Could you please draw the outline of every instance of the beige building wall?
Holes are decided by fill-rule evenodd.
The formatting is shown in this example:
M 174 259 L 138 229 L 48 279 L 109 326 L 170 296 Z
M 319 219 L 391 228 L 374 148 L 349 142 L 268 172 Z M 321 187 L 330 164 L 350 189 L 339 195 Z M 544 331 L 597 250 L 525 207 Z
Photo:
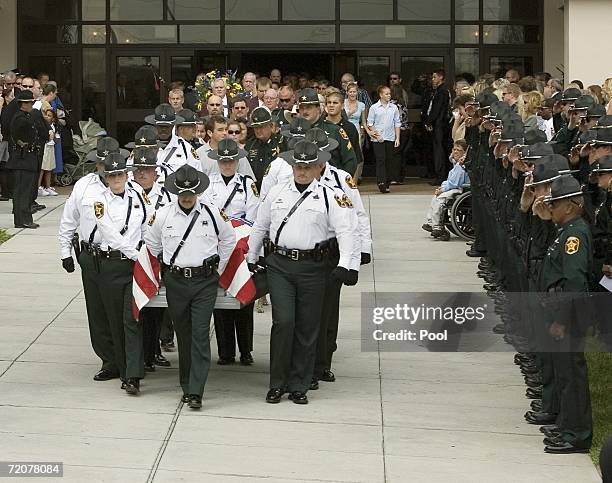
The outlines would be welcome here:
M 565 0 L 564 10 L 565 22 L 565 58 L 564 62 L 566 73 L 565 78 L 566 84 L 574 79 L 579 79 L 584 82 L 585 87 L 592 84 L 601 84 L 605 78 L 612 77 L 612 58 L 610 54 L 609 43 L 610 24 L 612 20 L 612 0 Z
M 563 0 L 544 0 L 543 56 L 543 63 L 544 71 L 548 72 L 555 78 L 563 78 L 564 54 L 564 15 Z
M 0 73 L 17 67 L 17 0 L 0 0 Z

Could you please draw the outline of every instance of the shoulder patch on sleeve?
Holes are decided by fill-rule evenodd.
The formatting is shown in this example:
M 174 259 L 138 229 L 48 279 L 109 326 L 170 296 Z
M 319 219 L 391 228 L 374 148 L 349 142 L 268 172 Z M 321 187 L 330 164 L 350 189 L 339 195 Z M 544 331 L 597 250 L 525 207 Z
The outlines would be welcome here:
M 343 196 L 341 197 L 337 194 L 333 196 L 338 205 L 343 208 L 352 208 L 353 206 L 352 202 L 349 197 L 345 194 L 341 195 Z
M 573 236 L 569 236 L 571 237 L 568 237 L 565 243 L 565 253 L 569 255 L 570 255 L 574 254 L 578 252 L 580 246 L 580 242 L 579 238 Z
M 104 204 L 101 202 L 95 202 L 94 205 L 94 211 L 96 218 L 100 219 L 101 218 L 104 216 Z
M 347 175 L 345 179 L 347 185 L 354 189 L 358 188 L 357 187 L 357 185 L 353 179 L 351 175 Z

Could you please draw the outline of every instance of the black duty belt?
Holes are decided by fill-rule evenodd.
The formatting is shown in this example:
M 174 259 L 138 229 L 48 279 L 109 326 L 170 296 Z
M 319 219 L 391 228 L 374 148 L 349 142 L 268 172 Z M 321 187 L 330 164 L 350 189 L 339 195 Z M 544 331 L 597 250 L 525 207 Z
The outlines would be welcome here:
M 206 278 L 216 273 L 219 261 L 219 255 L 215 255 L 206 259 L 205 258 L 203 265 L 198 267 L 179 267 L 175 265 L 171 265 L 163 264 L 163 269 L 170 272 L 171 274 L 185 278 L 203 277 Z
M 106 250 L 102 250 L 98 245 L 90 244 L 85 242 L 81 242 L 82 251 L 86 252 L 91 255 L 100 258 L 98 259 L 117 260 L 131 260 L 130 258 L 124 255 L 121 251 L 117 250 L 110 249 Z
M 308 260 L 321 261 L 323 258 L 328 256 L 333 249 L 332 245 L 335 239 L 331 239 L 320 243 L 317 243 L 314 249 L 307 250 L 293 249 L 278 246 L 271 242 L 269 242 L 269 253 L 277 254 L 295 261 Z

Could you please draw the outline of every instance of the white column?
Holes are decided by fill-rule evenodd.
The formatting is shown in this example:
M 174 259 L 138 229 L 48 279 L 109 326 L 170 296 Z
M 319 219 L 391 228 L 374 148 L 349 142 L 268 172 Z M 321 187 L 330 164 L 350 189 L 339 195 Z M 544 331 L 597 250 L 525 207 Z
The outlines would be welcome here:
M 543 4 L 544 14 L 543 43 L 543 62 L 544 70 L 552 75 L 553 78 L 563 78 L 564 52 L 564 17 L 563 0 L 544 0 Z
M 565 0 L 564 16 L 565 32 L 565 80 L 566 84 L 575 79 L 581 80 L 584 84 L 585 88 L 589 85 L 602 83 L 605 79 L 612 76 L 612 69 L 609 43 L 610 25 L 612 18 L 612 0 Z
M 17 0 L 0 0 L 0 17 L 1 21 L 0 34 L 0 73 L 17 67 Z

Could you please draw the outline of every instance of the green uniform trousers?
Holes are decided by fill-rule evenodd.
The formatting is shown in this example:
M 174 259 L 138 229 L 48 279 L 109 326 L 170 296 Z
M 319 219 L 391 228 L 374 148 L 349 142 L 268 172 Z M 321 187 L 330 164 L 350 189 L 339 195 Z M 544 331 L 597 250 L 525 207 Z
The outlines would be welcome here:
M 102 360 L 102 369 L 118 372 L 122 379 L 144 377 L 144 363 L 142 325 L 136 322 L 132 313 L 132 283 L 134 262 L 130 260 L 116 260 L 100 259 L 98 273 L 92 255 L 84 251 L 79 258 L 81 268 L 91 340 L 94 351 Z
M 268 284 L 272 307 L 272 325 L 270 345 L 270 388 L 286 389 L 290 392 L 307 392 L 313 375 L 316 353 L 316 346 L 321 322 L 322 306 L 326 288 L 327 265 L 325 261 L 316 261 L 307 260 L 295 261 L 273 253 L 266 259 L 268 270 Z
M 210 340 L 210 323 L 216 299 L 218 284 L 218 276 L 185 278 L 165 271 L 163 277 L 169 311 L 176 331 L 179 356 L 179 378 L 184 394 L 190 394 L 202 397 L 209 372 L 211 359 Z
M 336 256 L 330 265 L 329 263 L 327 274 L 327 281 L 322 311 L 320 330 L 317 345 L 317 353 L 314 371 L 314 378 L 319 380 L 325 370 L 330 370 L 332 361 L 333 354 L 337 348 L 337 339 L 339 320 L 339 307 L 341 290 L 343 283 L 331 276 L 331 272 L 337 265 L 338 259 Z

